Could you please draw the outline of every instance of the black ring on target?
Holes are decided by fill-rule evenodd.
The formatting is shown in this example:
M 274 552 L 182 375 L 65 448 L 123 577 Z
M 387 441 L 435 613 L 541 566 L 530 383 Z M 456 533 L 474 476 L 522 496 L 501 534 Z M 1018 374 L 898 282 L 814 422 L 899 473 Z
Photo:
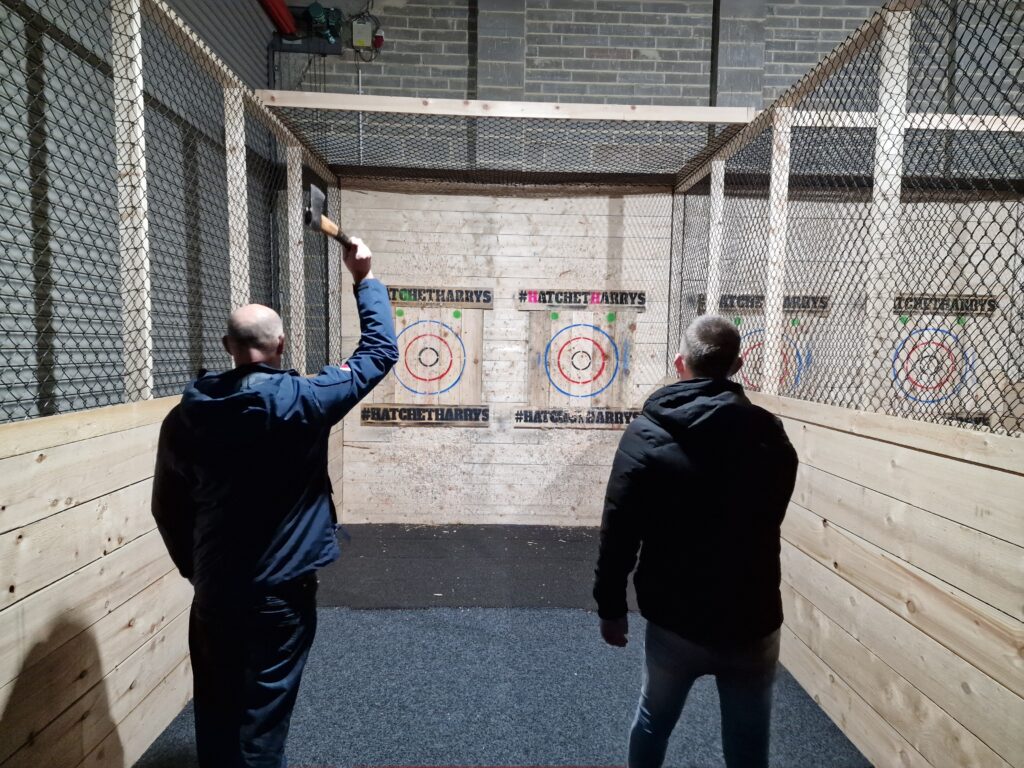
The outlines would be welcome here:
M 942 402 L 955 396 L 965 385 L 972 366 L 968 355 L 957 335 L 948 330 L 939 328 L 927 328 L 913 331 L 904 338 L 893 353 L 892 360 L 892 376 L 894 382 L 904 396 L 913 401 L 923 404 L 933 404 Z M 909 369 L 912 353 L 924 347 L 933 347 L 939 350 L 935 354 L 941 362 L 948 362 L 948 371 L 937 383 L 927 384 L 918 380 Z M 928 396 L 927 392 L 938 390 L 952 383 L 952 388 L 947 394 L 933 397 Z M 901 366 L 898 360 L 908 344 L 907 358 Z M 926 334 L 935 334 L 938 338 L 917 338 Z M 908 382 L 914 390 L 907 389 Z
M 403 381 L 399 372 L 400 366 L 395 366 L 394 370 L 396 378 L 400 385 L 411 393 L 419 395 L 437 395 L 445 393 L 455 387 L 461 379 L 465 370 L 467 359 L 465 346 L 459 334 L 450 326 L 439 321 L 429 320 L 420 320 L 409 325 L 400 332 L 397 337 L 400 341 L 402 336 L 417 326 L 430 325 L 438 326 L 442 329 L 448 331 L 458 342 L 462 352 L 461 366 L 453 381 L 446 388 L 429 391 L 418 389 Z M 421 386 L 443 378 L 448 374 L 455 365 L 454 355 L 449 345 L 442 338 L 437 337 L 448 350 L 450 358 L 447 369 L 439 376 L 432 379 L 426 379 L 417 376 L 410 371 L 410 375 L 419 382 L 415 386 Z M 403 361 L 409 345 L 421 337 L 436 335 L 429 332 L 425 333 L 421 327 L 402 353 Z M 433 365 L 437 365 L 441 359 L 441 353 L 439 349 L 429 348 L 436 353 L 438 358 Z
M 569 397 L 585 399 L 595 397 L 609 388 L 616 378 L 619 370 L 619 349 L 613 338 L 598 326 L 590 324 L 574 324 L 565 327 L 553 336 L 547 345 L 544 356 L 545 370 L 550 383 L 561 393 Z M 598 333 L 605 338 L 611 346 L 612 352 L 610 362 L 614 365 L 609 380 L 600 390 L 587 394 L 574 394 L 563 389 L 553 378 L 550 362 L 551 349 L 560 336 L 575 329 L 587 329 Z M 602 359 L 600 371 L 587 382 L 575 381 L 567 376 L 559 361 L 559 370 L 563 376 L 572 383 L 581 384 L 589 383 L 599 378 L 609 364 L 609 355 L 595 340 L 589 339 L 598 350 Z M 560 352 L 574 339 L 570 339 L 562 345 Z M 591 365 L 594 361 L 594 356 L 591 356 Z M 580 371 L 573 362 L 573 367 Z

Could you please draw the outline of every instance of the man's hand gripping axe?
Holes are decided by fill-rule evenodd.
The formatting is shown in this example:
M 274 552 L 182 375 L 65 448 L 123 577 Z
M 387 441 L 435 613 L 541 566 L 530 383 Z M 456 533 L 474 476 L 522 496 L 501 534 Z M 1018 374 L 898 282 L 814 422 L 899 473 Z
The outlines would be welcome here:
M 309 204 L 305 211 L 304 220 L 305 225 L 310 227 L 315 231 L 320 231 L 337 240 L 347 249 L 353 244 L 350 238 L 340 230 L 339 226 L 325 214 L 326 197 L 323 191 L 314 185 L 310 185 Z

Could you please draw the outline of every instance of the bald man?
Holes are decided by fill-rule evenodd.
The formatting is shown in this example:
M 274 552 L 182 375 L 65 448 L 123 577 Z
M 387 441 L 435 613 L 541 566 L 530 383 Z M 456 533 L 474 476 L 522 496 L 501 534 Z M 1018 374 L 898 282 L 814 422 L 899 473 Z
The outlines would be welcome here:
M 197 749 L 201 768 L 284 768 L 286 736 L 302 673 L 316 628 L 316 571 L 339 557 L 336 516 L 327 466 L 328 438 L 332 427 L 382 380 L 398 359 L 395 332 L 386 287 L 372 277 L 370 249 L 356 237 L 343 258 L 353 277 L 362 337 L 353 355 L 343 365 L 329 365 L 311 379 L 280 367 L 287 344 L 281 319 L 272 308 L 250 304 L 231 312 L 223 342 L 236 367 L 223 373 L 200 372 L 162 424 L 152 498 L 152 510 L 173 562 L 196 589 L 189 622 Z
M 644 682 L 628 746 L 628 768 L 658 768 L 664 760 L 670 735 L 679 718 L 693 682 L 703 675 L 715 676 L 720 698 L 723 751 L 728 768 L 767 768 L 772 687 L 778 657 L 782 607 L 780 589 L 780 528 L 795 482 L 797 456 L 777 418 L 748 401 L 741 385 L 730 380 L 742 367 L 739 330 L 725 318 L 707 315 L 698 317 L 685 331 L 675 365 L 680 380 L 654 393 L 625 432 L 616 453 L 606 494 L 594 591 L 603 639 L 612 646 L 626 646 L 628 629 L 626 585 L 640 554 L 634 582 L 640 610 L 646 621 Z

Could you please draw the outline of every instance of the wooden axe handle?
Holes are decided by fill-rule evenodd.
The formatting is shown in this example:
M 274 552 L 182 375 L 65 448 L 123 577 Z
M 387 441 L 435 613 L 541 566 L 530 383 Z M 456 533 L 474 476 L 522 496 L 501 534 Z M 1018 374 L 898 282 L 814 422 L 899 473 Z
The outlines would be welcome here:
M 341 231 L 338 225 L 325 215 L 321 215 L 320 228 L 326 234 L 338 240 L 344 247 L 348 248 L 351 244 L 351 240 L 345 233 Z

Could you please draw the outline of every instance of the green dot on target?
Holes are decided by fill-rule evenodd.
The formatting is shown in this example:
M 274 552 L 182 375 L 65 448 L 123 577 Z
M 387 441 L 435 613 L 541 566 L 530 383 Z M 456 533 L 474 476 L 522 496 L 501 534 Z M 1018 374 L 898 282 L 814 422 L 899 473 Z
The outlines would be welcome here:
M 799 326 L 800 322 L 799 318 L 794 318 L 791 320 L 791 324 L 794 328 L 795 327 Z
M 901 323 L 906 326 L 909 321 L 909 317 L 905 315 L 904 315 L 899 318 Z
M 966 320 L 963 316 L 958 316 L 956 320 L 956 323 L 961 326 L 965 326 Z
M 607 315 L 607 321 L 610 323 L 614 323 L 617 317 L 616 313 L 612 312 Z
M 733 318 L 733 321 L 735 325 L 740 326 L 742 323 L 742 318 L 738 316 Z
M 458 319 L 462 317 L 462 312 L 459 310 L 455 310 L 453 313 L 453 318 Z
M 403 317 L 404 315 L 404 310 L 400 308 L 396 310 L 396 316 L 399 317 Z
M 550 316 L 552 320 L 558 320 L 559 318 L 559 313 L 555 312 L 552 312 Z

